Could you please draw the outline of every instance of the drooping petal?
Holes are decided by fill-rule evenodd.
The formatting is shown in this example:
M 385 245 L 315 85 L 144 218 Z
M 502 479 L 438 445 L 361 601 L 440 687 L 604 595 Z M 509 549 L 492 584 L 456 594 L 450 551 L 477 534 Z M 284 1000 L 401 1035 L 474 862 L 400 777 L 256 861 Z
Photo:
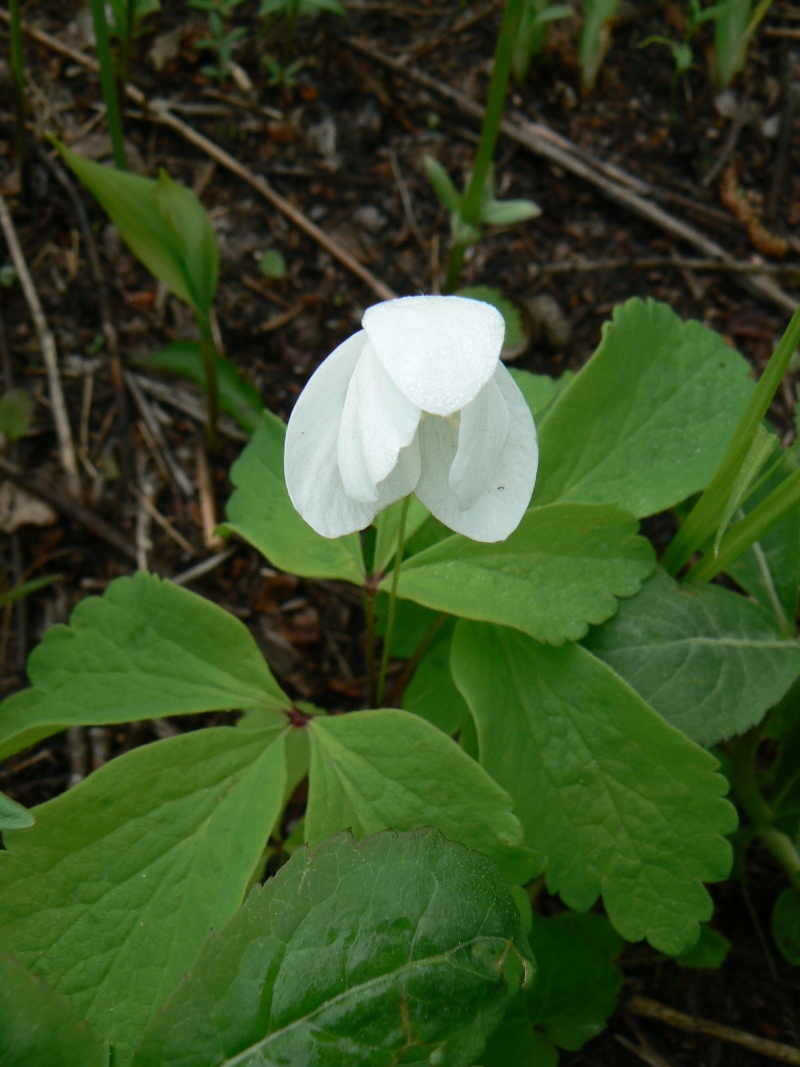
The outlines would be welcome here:
M 449 415 L 465 407 L 491 378 L 497 365 L 505 331 L 503 316 L 489 304 L 456 296 L 413 296 L 384 302 L 367 309 L 362 321 L 379 361 L 393 382 L 406 398 L 423 411 L 438 415 Z
M 508 434 L 510 418 L 506 402 L 499 387 L 493 378 L 483 387 L 475 398 L 460 413 L 457 450 L 449 472 L 448 480 L 460 510 L 464 511 L 473 507 L 491 477 Z
M 287 488 L 293 505 L 307 523 L 323 537 L 333 538 L 358 531 L 369 525 L 377 512 L 379 506 L 356 501 L 348 496 L 340 474 L 337 447 L 346 395 L 355 369 L 367 340 L 365 331 L 359 331 L 340 345 L 320 366 L 310 379 L 295 405 L 288 424 L 285 445 L 284 465 Z
M 459 430 L 450 420 L 428 416 L 422 420 L 419 431 L 422 472 L 415 491 L 421 502 L 446 526 L 476 541 L 493 542 L 504 540 L 515 530 L 528 506 L 533 491 L 538 463 L 538 448 L 536 432 L 530 411 L 519 389 L 504 366 L 499 364 L 493 378 L 508 409 L 509 421 L 507 435 L 494 464 L 472 506 L 462 511 L 450 481 L 450 471 L 459 448 Z
M 419 480 L 421 471 L 421 458 L 418 434 L 410 444 L 400 452 L 396 465 L 389 475 L 378 487 L 378 497 L 376 505 L 376 514 L 380 511 L 411 493 L 415 488 Z
M 388 477 L 396 466 L 401 451 L 413 441 L 421 415 L 420 409 L 412 404 L 394 385 L 375 355 L 371 343 L 367 340 L 352 376 L 345 400 L 337 446 L 339 466 L 345 490 L 355 500 L 366 503 L 375 503 L 378 499 L 378 485 Z

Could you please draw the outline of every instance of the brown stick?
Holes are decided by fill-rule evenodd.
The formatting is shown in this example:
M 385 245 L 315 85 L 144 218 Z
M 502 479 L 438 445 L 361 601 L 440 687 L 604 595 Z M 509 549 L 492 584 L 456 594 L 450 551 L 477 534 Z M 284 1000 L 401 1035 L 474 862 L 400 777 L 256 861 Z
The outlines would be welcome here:
M 627 1010 L 634 1014 L 658 1020 L 676 1028 L 692 1033 L 714 1037 L 731 1044 L 735 1044 L 782 1063 L 792 1065 L 800 1065 L 800 1051 L 787 1045 L 747 1033 L 710 1020 L 695 1018 L 645 997 L 633 996 L 626 1006 Z
M 759 274 L 774 275 L 791 274 L 800 275 L 800 264 L 765 264 L 742 261 L 723 261 L 712 259 L 704 259 L 653 257 L 630 258 L 621 257 L 597 260 L 579 260 L 537 264 L 531 264 L 529 269 L 531 277 L 546 275 L 572 273 L 588 273 L 620 269 L 653 270 L 670 269 L 737 274 Z
M 327 235 L 289 201 L 274 190 L 265 179 L 255 174 L 223 149 L 172 113 L 167 103 L 162 101 L 149 102 L 144 93 L 129 82 L 125 88 L 126 94 L 143 112 L 145 118 L 151 118 L 172 130 L 197 147 L 248 184 L 295 225 L 315 241 L 343 266 L 357 276 L 382 300 L 392 299 L 397 295 L 335 240 Z M 24 24 L 22 29 L 33 39 L 49 49 L 94 72 L 99 72 L 99 66 L 95 60 L 44 32 Z M 8 13 L 0 9 L 0 20 L 9 23 Z
M 728 252 L 694 227 L 671 215 L 645 197 L 646 184 L 630 175 L 622 182 L 623 171 L 605 164 L 590 163 L 581 157 L 577 147 L 542 125 L 519 118 L 502 120 L 501 131 L 512 140 L 576 176 L 592 184 L 611 200 L 656 226 L 674 238 L 695 247 L 705 256 L 725 262 L 735 262 Z M 345 37 L 345 43 L 355 51 L 383 65 L 405 78 L 452 102 L 461 112 L 479 121 L 483 120 L 484 108 L 457 90 L 359 40 Z M 798 301 L 764 275 L 742 275 L 734 279 L 738 285 L 757 297 L 773 304 L 790 316 L 796 310 Z
M 4 475 L 29 492 L 43 500 L 60 512 L 75 520 L 135 563 L 137 558 L 136 547 L 107 522 L 88 509 L 69 498 L 63 496 L 36 475 L 28 473 L 0 454 L 0 473 Z

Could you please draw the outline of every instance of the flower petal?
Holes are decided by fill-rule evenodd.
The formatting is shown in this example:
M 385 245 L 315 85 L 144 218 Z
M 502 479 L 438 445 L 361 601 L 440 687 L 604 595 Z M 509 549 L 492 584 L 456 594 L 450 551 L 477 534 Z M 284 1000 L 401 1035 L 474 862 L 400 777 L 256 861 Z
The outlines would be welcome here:
M 466 510 L 474 505 L 491 477 L 508 434 L 510 420 L 507 404 L 496 382 L 492 378 L 460 413 L 457 450 L 448 475 L 449 483 L 461 511 Z
M 538 447 L 535 426 L 529 409 L 520 391 L 503 364 L 497 367 L 493 378 L 508 408 L 509 420 L 508 432 L 492 470 L 488 472 L 480 493 L 471 507 L 461 511 L 456 495 L 451 486 L 449 474 L 459 448 L 459 431 L 448 419 L 429 417 L 422 420 L 419 435 L 422 458 L 422 472 L 415 493 L 433 515 L 450 528 L 476 541 L 493 542 L 504 540 L 515 530 L 527 508 L 533 491 L 538 463 Z
M 400 452 L 413 441 L 421 415 L 420 409 L 412 404 L 394 385 L 376 357 L 371 343 L 367 340 L 351 379 L 344 404 L 337 448 L 339 467 L 345 489 L 351 498 L 366 503 L 375 503 L 378 499 L 378 484 L 384 481 L 395 468 Z
M 359 331 L 340 345 L 320 366 L 312 376 L 295 404 L 287 428 L 284 462 L 286 484 L 293 505 L 307 523 L 323 537 L 334 538 L 360 530 L 370 524 L 378 510 L 378 504 L 367 504 L 351 499 L 345 490 L 339 469 L 337 446 L 345 400 L 352 377 L 367 340 L 366 333 Z
M 380 362 L 393 382 L 406 398 L 423 411 L 439 415 L 449 415 L 465 407 L 491 378 L 497 365 L 506 327 L 502 315 L 492 306 L 483 302 L 457 296 L 413 296 L 387 301 L 367 309 L 362 322 Z

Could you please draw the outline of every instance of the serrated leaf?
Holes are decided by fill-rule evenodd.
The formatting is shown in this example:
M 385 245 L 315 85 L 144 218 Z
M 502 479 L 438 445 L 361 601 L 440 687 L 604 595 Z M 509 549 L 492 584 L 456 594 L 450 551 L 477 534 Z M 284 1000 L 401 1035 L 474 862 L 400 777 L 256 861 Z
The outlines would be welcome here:
M 601 893 L 613 926 L 628 940 L 646 939 L 670 955 L 687 951 L 699 937 L 699 923 L 711 917 L 712 903 L 702 883 L 725 879 L 731 866 L 731 847 L 722 836 L 736 827 L 735 810 L 723 797 L 728 788 L 715 759 L 668 725 L 603 663 L 576 644 L 553 649 L 505 628 L 459 622 L 450 659 L 454 677 L 468 704 L 477 725 L 481 765 L 511 794 L 524 827 L 526 844 L 545 856 L 548 888 L 578 912 L 589 909 Z
M 0 1063 L 5 1067 L 106 1067 L 107 1058 L 93 1029 L 74 1015 L 66 1002 L 39 978 L 25 970 L 17 961 L 0 956 Z
M 623 977 L 614 962 L 624 943 L 605 918 L 599 915 L 564 912 L 550 919 L 534 914 L 529 939 L 538 967 L 537 980 L 515 998 L 498 1028 L 488 1041 L 482 1060 L 485 1067 L 509 1067 L 519 1065 L 556 1063 L 558 1058 L 554 1046 L 575 1051 L 604 1029 L 607 1020 L 616 1007 Z
M 141 572 L 113 581 L 101 597 L 89 597 L 76 607 L 67 626 L 52 626 L 28 660 L 28 674 L 33 687 L 9 698 L 0 707 L 0 759 L 70 725 L 106 724 L 210 711 L 261 708 L 272 713 L 291 707 L 291 700 L 280 690 L 253 638 L 243 623 L 210 601 L 154 575 Z
M 222 410 L 233 417 L 250 436 L 257 431 L 264 416 L 264 406 L 259 393 L 240 373 L 237 367 L 229 360 L 217 356 L 215 360 L 217 379 L 219 404 Z M 205 390 L 206 382 L 201 342 L 192 340 L 180 340 L 172 343 L 138 361 L 142 367 L 171 371 L 189 379 Z
M 114 1044 L 114 1067 L 125 1067 L 150 1018 L 180 981 L 210 929 L 226 922 L 241 904 L 283 803 L 286 780 L 283 738 L 274 732 L 253 732 L 218 726 L 144 746 L 108 763 L 69 792 L 35 809 L 38 826 L 26 832 L 5 834 L 6 852 L 0 853 L 0 943 L 65 997 L 78 1017 L 85 1017 Z
M 720 336 L 695 321 L 683 322 L 668 305 L 634 298 L 615 310 L 595 354 L 558 399 L 539 425 L 540 464 L 533 504 L 545 504 L 556 500 L 617 504 L 640 517 L 665 510 L 704 487 L 712 475 L 754 387 L 746 363 Z
M 794 966 L 800 966 L 800 892 L 792 888 L 783 890 L 778 897 L 773 910 L 772 919 L 772 930 L 775 943 L 786 960 Z
M 584 640 L 584 645 L 622 677 L 659 714 L 698 743 L 708 746 L 742 732 L 761 720 L 765 712 L 783 696 L 800 671 L 800 643 L 785 638 L 767 611 L 741 596 L 717 586 L 705 585 L 682 587 L 659 569 L 644 585 L 637 596 L 620 604 L 619 612 L 602 626 L 592 630 Z
M 308 807 L 306 814 L 306 836 L 312 846 L 341 830 L 350 828 L 358 840 L 388 828 L 400 831 L 431 825 L 450 838 L 491 856 L 514 881 L 521 867 L 533 866 L 518 847 L 523 837 L 518 818 L 511 811 L 510 796 L 449 737 L 419 717 L 398 709 L 382 709 L 315 719 L 308 724 L 311 746 Z
M 359 585 L 364 582 L 364 565 L 359 538 L 355 534 L 332 540 L 323 538 L 308 526 L 293 507 L 286 488 L 283 465 L 285 425 L 275 416 L 266 411 L 262 424 L 231 469 L 230 476 L 235 489 L 227 505 L 228 527 L 259 550 L 278 568 L 303 577 L 341 579 Z
M 28 828 L 35 824 L 35 818 L 27 808 L 0 792 L 0 832 L 11 830 L 20 830 Z
M 656 564 L 651 544 L 636 534 L 637 524 L 631 516 L 613 506 L 558 504 L 529 510 L 516 530 L 503 542 L 486 545 L 455 535 L 404 561 L 400 574 L 398 594 L 433 609 L 481 621 L 489 621 L 517 628 L 541 640 L 557 644 L 584 636 L 589 624 L 605 620 L 616 610 L 616 597 L 632 596 Z
M 718 969 L 725 960 L 732 944 L 722 933 L 704 924 L 701 927 L 700 938 L 693 948 L 687 953 L 677 957 L 676 961 L 680 966 L 697 969 Z
M 382 833 L 356 846 L 350 834 L 340 834 L 313 851 L 300 849 L 265 887 L 257 887 L 226 929 L 208 939 L 191 974 L 150 1028 L 134 1060 L 134 1067 L 208 1067 L 313 1064 L 317 1067 L 377 1067 L 429 1056 L 443 1067 L 468 1067 L 480 1053 L 486 1035 L 499 1020 L 508 992 L 505 973 L 513 961 L 521 960 L 528 976 L 533 967 L 517 909 L 496 868 L 487 859 L 460 847 L 429 828 L 405 834 Z
M 455 620 L 448 620 L 427 649 L 403 695 L 403 705 L 404 709 L 422 717 L 450 736 L 457 732 L 469 715 L 469 710 L 454 682 L 450 669 L 450 653 Z

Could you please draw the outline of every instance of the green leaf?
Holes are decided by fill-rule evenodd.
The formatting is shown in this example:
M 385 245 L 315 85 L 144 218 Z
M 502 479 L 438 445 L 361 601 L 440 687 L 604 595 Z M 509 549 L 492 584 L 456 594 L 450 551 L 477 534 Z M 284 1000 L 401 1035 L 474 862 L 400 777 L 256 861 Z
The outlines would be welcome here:
M 485 858 L 444 839 L 429 828 L 406 834 L 382 833 L 357 846 L 350 835 L 340 834 L 313 851 L 299 849 L 273 879 L 255 889 L 241 910 L 221 933 L 208 939 L 190 976 L 151 1027 L 134 1060 L 134 1067 L 209 1067 L 313 1064 L 317 1067 L 377 1067 L 420 1058 L 452 1067 L 467 1067 L 481 1051 L 486 1035 L 500 1019 L 508 994 L 507 974 L 522 966 L 528 978 L 533 966 L 517 910 L 495 867 Z
M 512 377 L 522 393 L 535 420 L 545 413 L 575 376 L 572 372 L 566 371 L 557 379 L 544 375 L 533 374 L 527 371 L 515 368 L 508 368 Z
M 510 797 L 457 744 L 439 730 L 413 714 L 395 709 L 380 709 L 315 719 L 308 724 L 311 746 L 309 797 L 306 815 L 306 835 L 312 846 L 341 830 L 350 828 L 358 840 L 390 827 L 401 832 L 430 824 L 450 838 L 491 856 L 515 882 L 521 867 L 531 866 L 523 850 L 519 849 L 523 831 L 511 808 Z
M 227 512 L 229 521 L 227 527 L 263 553 L 274 566 L 302 577 L 340 579 L 359 585 L 364 582 L 364 566 L 359 538 L 355 534 L 333 540 L 325 539 L 311 529 L 294 509 L 286 489 L 283 466 L 285 426 L 277 417 L 267 412 L 261 425 L 229 473 L 235 490 L 228 503 Z
M 499 289 L 483 285 L 458 289 L 456 295 L 484 302 L 496 308 L 503 316 L 505 324 L 505 333 L 503 346 L 505 350 L 518 348 L 525 343 L 526 337 L 521 313 L 519 307 L 512 301 L 503 297 Z
M 611 43 L 611 27 L 617 11 L 619 0 L 583 0 L 583 22 L 579 42 L 579 54 L 581 70 L 582 91 L 587 94 L 593 89 L 603 61 Z
M 32 424 L 34 413 L 34 403 L 29 393 L 21 389 L 11 389 L 4 394 L 0 400 L 0 433 L 9 442 L 14 442 L 24 437 Z
M 219 404 L 222 410 L 231 415 L 250 436 L 259 428 L 264 416 L 264 406 L 258 390 L 241 375 L 237 367 L 229 360 L 217 356 L 216 361 Z M 179 340 L 137 361 L 146 368 L 171 371 L 189 379 L 205 390 L 206 382 L 201 342 L 193 340 Z
M 278 249 L 270 248 L 262 251 L 258 264 L 261 275 L 270 280 L 278 280 L 284 277 L 287 271 L 286 261 L 282 253 Z
M 763 425 L 758 425 L 752 443 L 739 472 L 734 481 L 728 501 L 721 515 L 713 546 L 714 554 L 718 553 L 721 540 L 734 516 L 742 505 L 756 479 L 779 442 L 777 436 L 769 432 Z
M 0 1063 L 5 1067 L 105 1067 L 107 1059 L 97 1036 L 88 1024 L 77 1019 L 64 1000 L 39 978 L 31 974 L 12 959 L 0 957 Z
M 154 575 L 142 572 L 111 582 L 102 597 L 89 597 L 76 607 L 67 626 L 52 626 L 28 661 L 28 674 L 33 687 L 9 698 L 0 707 L 0 759 L 70 725 L 106 724 L 210 711 L 258 708 L 274 713 L 292 707 L 289 698 L 281 691 L 245 625 L 214 603 Z
M 772 916 L 772 931 L 775 942 L 781 953 L 789 963 L 795 966 L 800 966 L 800 893 L 792 888 L 783 890 L 777 899 Z
M 451 664 L 455 680 L 471 709 L 477 727 L 481 764 L 512 796 L 525 830 L 526 843 L 545 857 L 548 890 L 560 893 L 568 907 L 587 911 L 601 893 L 608 915 L 617 930 L 630 941 L 645 937 L 662 952 L 685 953 L 699 937 L 699 922 L 710 919 L 713 905 L 702 883 L 724 879 L 731 868 L 731 846 L 720 836 L 736 828 L 735 810 L 722 796 L 728 789 L 714 758 L 667 724 L 606 666 L 578 645 L 549 648 L 509 629 L 461 622 L 456 629 Z
M 114 1067 L 125 1067 L 150 1018 L 181 980 L 210 929 L 225 923 L 242 903 L 284 802 L 285 762 L 283 738 L 272 732 L 254 732 L 218 726 L 140 747 L 110 762 L 61 797 L 35 809 L 38 826 L 21 834 L 5 834 L 6 852 L 0 853 L 0 943 L 66 998 L 77 1015 L 86 1018 L 114 1044 Z
M 433 609 L 468 618 L 511 626 L 542 640 L 557 644 L 584 636 L 590 623 L 602 622 L 616 610 L 616 597 L 632 596 L 656 563 L 650 543 L 636 535 L 637 524 L 631 516 L 615 507 L 574 504 L 557 504 L 530 510 L 510 538 L 496 544 L 477 543 L 457 534 L 404 561 L 400 574 L 398 594 Z
M 754 388 L 746 362 L 718 335 L 695 321 L 682 322 L 668 305 L 634 298 L 614 311 L 612 322 L 604 324 L 602 341 L 593 357 L 564 391 L 539 425 L 540 465 L 533 503 L 542 504 L 556 500 L 619 504 L 639 517 L 665 510 L 707 485 Z
M 531 1064 L 556 1064 L 558 1057 L 553 1046 L 576 1051 L 604 1029 L 607 1020 L 616 1007 L 623 978 L 613 960 L 623 949 L 622 940 L 605 918 L 598 915 L 564 912 L 550 919 L 534 914 L 529 938 L 538 966 L 538 979 L 513 1000 L 501 1024 L 489 1040 L 481 1062 L 487 1067 L 513 1067 Z
M 28 828 L 34 825 L 36 820 L 29 810 L 0 791 L 0 832 L 11 830 L 19 830 Z
M 460 211 L 462 198 L 444 167 L 433 156 L 425 156 L 424 161 L 425 172 L 437 197 L 445 208 L 453 214 Z
M 718 969 L 724 962 L 731 947 L 730 941 L 718 931 L 708 926 L 703 923 L 699 940 L 689 952 L 677 957 L 676 962 L 683 967 L 699 969 Z
M 644 585 L 636 597 L 622 603 L 615 617 L 588 634 L 583 644 L 606 663 L 667 721 L 698 743 L 708 746 L 741 732 L 760 721 L 766 711 L 783 696 L 800 671 L 800 643 L 784 638 L 775 622 L 764 609 L 741 596 L 717 586 L 705 585 L 682 587 L 659 569 Z
M 469 715 L 469 710 L 454 682 L 450 669 L 450 653 L 455 620 L 448 620 L 429 646 L 403 696 L 403 708 L 420 716 L 450 736 L 457 732 Z
M 51 574 L 28 580 L 0 592 L 0 608 L 4 608 L 17 602 L 29 596 L 62 580 L 62 576 L 58 574 Z
M 535 202 L 523 199 L 502 201 L 492 200 L 481 205 L 479 221 L 484 224 L 497 227 L 509 226 L 538 217 L 541 213 L 541 209 Z
M 163 175 L 158 182 L 88 161 L 56 141 L 56 147 L 71 170 L 95 197 L 118 229 L 123 240 L 143 265 L 177 297 L 187 303 L 202 316 L 207 316 L 213 299 L 218 267 L 215 238 L 208 217 L 194 194 Z

